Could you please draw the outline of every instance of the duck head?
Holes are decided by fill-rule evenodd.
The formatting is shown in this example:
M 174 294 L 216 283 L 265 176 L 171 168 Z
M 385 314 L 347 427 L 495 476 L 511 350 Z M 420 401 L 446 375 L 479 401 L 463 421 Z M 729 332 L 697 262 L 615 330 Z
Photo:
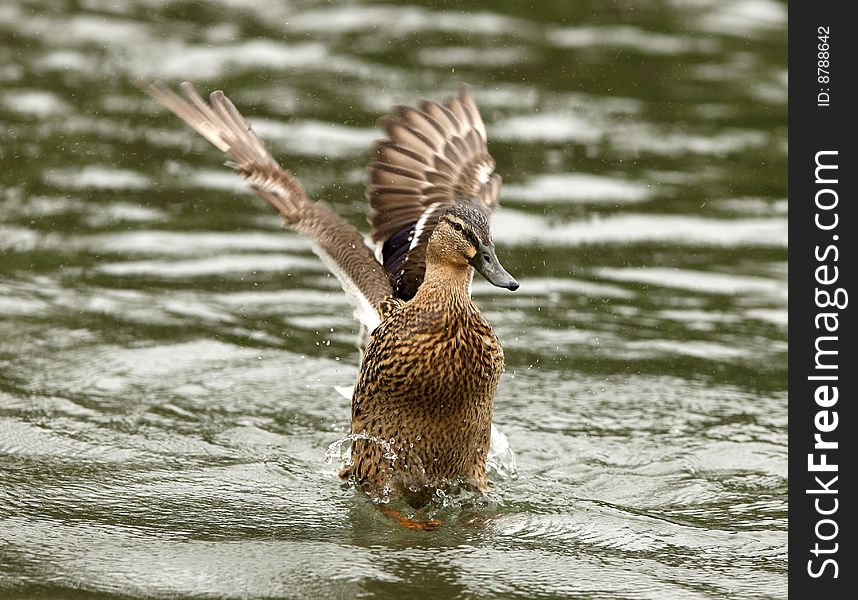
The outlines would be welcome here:
M 487 219 L 480 210 L 464 205 L 458 204 L 452 206 L 444 212 L 430 238 L 427 250 L 427 259 L 431 256 L 436 260 L 459 266 L 471 266 L 493 285 L 514 291 L 519 288 L 518 282 L 506 271 L 497 258 Z

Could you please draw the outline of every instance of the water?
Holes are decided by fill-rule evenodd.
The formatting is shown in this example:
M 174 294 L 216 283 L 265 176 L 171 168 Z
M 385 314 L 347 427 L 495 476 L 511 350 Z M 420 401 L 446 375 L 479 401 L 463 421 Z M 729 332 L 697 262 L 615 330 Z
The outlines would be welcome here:
M 615 3 L 586 2 L 507 6 L 471 1 L 462 10 L 425 5 L 220 0 L 216 2 L 82 0 L 74 3 L 7 1 L 0 4 L 0 593 L 17 597 L 378 597 L 781 598 L 786 596 L 786 5 L 772 0 Z M 332 388 L 352 385 L 356 369 L 355 325 L 342 293 L 303 240 L 279 227 L 278 219 L 225 169 L 217 152 L 140 92 L 132 82 L 155 78 L 226 90 L 315 197 L 325 198 L 364 230 L 363 176 L 376 119 L 393 103 L 444 97 L 465 80 L 476 90 L 505 187 L 494 227 L 500 258 L 523 287 L 512 295 L 477 281 L 473 292 L 503 341 L 508 364 L 496 400 L 495 421 L 516 455 L 517 477 L 494 476 L 490 497 L 436 508 L 445 525 L 431 533 L 406 530 L 383 518 L 364 498 L 341 485 L 325 450 L 348 433 L 349 403 Z

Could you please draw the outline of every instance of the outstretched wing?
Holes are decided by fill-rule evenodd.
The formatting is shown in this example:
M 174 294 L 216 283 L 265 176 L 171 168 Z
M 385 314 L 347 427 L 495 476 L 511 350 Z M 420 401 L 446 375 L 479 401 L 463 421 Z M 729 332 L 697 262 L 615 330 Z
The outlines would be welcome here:
M 237 173 L 244 178 L 255 192 L 281 213 L 286 224 L 305 235 L 311 240 L 314 250 L 338 279 L 356 310 L 355 315 L 371 332 L 383 318 L 386 303 L 392 294 L 391 284 L 382 266 L 374 257 L 356 228 L 338 215 L 327 204 L 311 202 L 297 179 L 276 162 L 248 123 L 222 91 L 213 92 L 207 105 L 189 82 L 180 85 L 184 98 L 158 81 L 144 88 L 151 96 L 182 119 L 226 155 Z
M 388 137 L 375 143 L 366 196 L 373 210 L 370 220 L 373 240 L 379 248 L 377 255 L 389 275 L 396 298 L 410 299 L 422 282 L 425 269 L 425 251 L 429 238 L 445 208 L 457 202 L 473 204 L 490 216 L 497 208 L 501 179 L 494 171 L 495 161 L 488 152 L 485 127 L 470 89 L 464 85 L 459 95 L 448 99 L 444 104 L 428 101 L 422 102 L 418 108 L 403 106 L 396 107 L 392 115 L 381 120 L 381 124 Z

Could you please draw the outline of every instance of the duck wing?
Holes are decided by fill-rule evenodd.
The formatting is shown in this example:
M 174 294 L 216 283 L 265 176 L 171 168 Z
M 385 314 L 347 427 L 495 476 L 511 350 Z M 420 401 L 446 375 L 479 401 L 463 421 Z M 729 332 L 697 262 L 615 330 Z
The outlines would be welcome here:
M 355 316 L 371 332 L 382 319 L 392 294 L 391 284 L 382 266 L 373 255 L 358 230 L 324 203 L 311 201 L 296 178 L 275 161 L 250 125 L 221 91 L 213 91 L 207 104 L 189 82 L 180 85 L 183 98 L 159 81 L 144 88 L 152 97 L 178 116 L 227 156 L 229 163 L 257 194 L 279 211 L 286 224 L 309 238 L 315 252 L 338 279 L 355 309 Z
M 429 238 L 445 208 L 455 203 L 466 203 L 476 206 L 490 216 L 497 208 L 501 182 L 500 176 L 494 173 L 495 161 L 488 152 L 485 126 L 471 92 L 467 86 L 463 86 L 459 95 L 442 103 L 424 101 L 417 107 L 399 106 L 380 122 L 387 135 L 386 139 L 377 141 L 373 148 L 366 197 L 371 206 L 372 239 L 377 245 L 377 255 L 390 278 L 395 296 L 406 300 L 412 297 L 422 282 L 425 270 L 425 253 Z

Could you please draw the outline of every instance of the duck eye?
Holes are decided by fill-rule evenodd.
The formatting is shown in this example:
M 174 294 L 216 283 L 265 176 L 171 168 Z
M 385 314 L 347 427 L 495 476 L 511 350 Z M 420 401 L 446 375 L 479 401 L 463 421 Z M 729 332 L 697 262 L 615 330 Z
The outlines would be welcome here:
M 460 223 L 451 221 L 451 225 L 456 231 L 461 232 L 465 229 L 463 227 Z

